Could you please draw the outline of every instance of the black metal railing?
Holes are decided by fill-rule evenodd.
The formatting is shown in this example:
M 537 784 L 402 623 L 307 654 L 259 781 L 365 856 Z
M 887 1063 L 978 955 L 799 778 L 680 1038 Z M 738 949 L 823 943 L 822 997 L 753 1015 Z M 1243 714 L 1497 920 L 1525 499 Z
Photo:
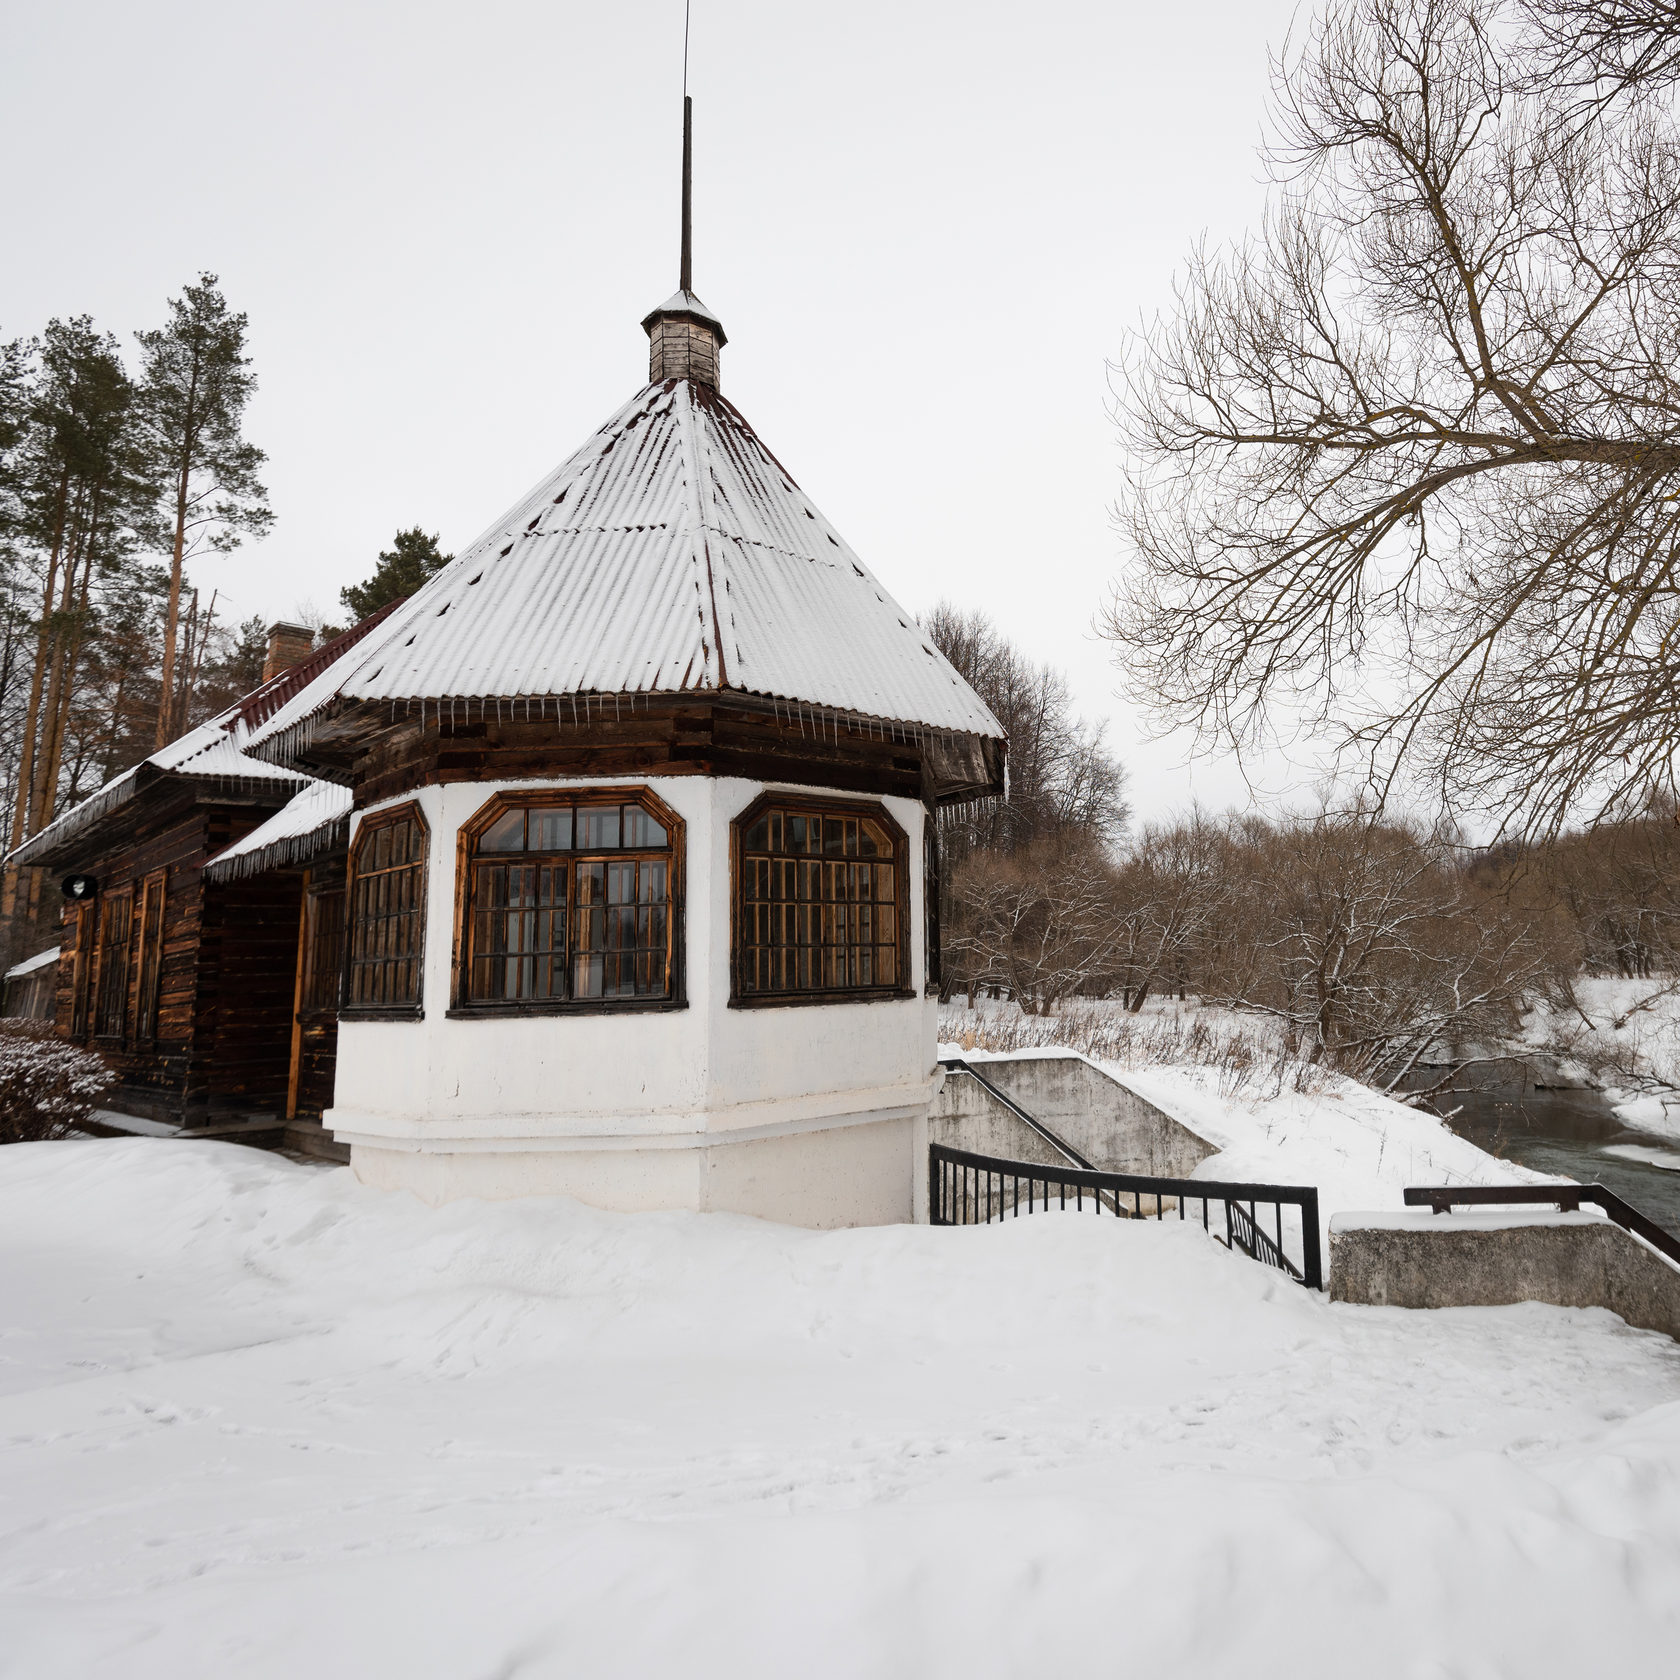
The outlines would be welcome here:
M 1436 1214 L 1448 1213 L 1453 1206 L 1533 1204 L 1554 1205 L 1561 1211 L 1578 1212 L 1583 1201 L 1597 1205 L 1616 1223 L 1638 1236 L 1668 1258 L 1680 1265 L 1680 1239 L 1608 1190 L 1597 1184 L 1526 1185 L 1431 1187 L 1407 1187 L 1404 1192 L 1404 1202 L 1410 1206 L 1429 1206 Z
M 1051 1208 L 1140 1219 L 1191 1218 L 1188 1207 L 1199 1206 L 1201 1224 L 1217 1241 L 1316 1290 L 1323 1287 L 1318 1197 L 1316 1187 L 1234 1183 L 1115 1174 L 1084 1168 L 1043 1165 L 975 1154 L 934 1144 L 929 1149 L 930 1223 L 943 1226 L 985 1224 Z M 1299 1210 L 1299 1230 L 1286 1230 L 1285 1208 Z

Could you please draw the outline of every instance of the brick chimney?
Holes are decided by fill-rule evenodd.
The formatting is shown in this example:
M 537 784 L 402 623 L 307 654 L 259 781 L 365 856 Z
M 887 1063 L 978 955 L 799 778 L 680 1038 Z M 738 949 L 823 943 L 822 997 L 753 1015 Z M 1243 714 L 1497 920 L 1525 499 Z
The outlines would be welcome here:
M 262 675 L 265 682 L 307 659 L 313 651 L 314 635 L 312 627 L 284 622 L 270 624 L 268 646 Z

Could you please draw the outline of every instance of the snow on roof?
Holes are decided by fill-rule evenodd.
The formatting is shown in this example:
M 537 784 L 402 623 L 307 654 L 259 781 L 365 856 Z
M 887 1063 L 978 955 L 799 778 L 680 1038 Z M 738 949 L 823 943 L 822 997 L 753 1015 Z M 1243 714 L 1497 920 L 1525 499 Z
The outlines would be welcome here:
M 61 947 L 55 946 L 22 961 L 5 971 L 3 978 L 7 981 L 24 977 L 56 962 L 59 958 Z
M 649 313 L 642 322 L 643 327 L 650 330 L 653 322 L 665 316 L 686 317 L 702 322 L 714 330 L 720 347 L 727 344 L 727 338 L 720 319 L 692 292 L 680 289 L 667 300 Z
M 215 856 L 204 868 L 207 881 L 223 882 L 258 874 L 270 869 L 300 863 L 342 843 L 347 837 L 352 795 L 349 789 L 323 782 L 312 782 L 276 813 L 238 841 Z
M 7 862 L 33 863 L 84 831 L 136 795 L 145 780 L 165 775 L 201 778 L 246 789 L 254 786 L 277 788 L 305 780 L 299 773 L 245 755 L 239 744 L 245 733 L 234 708 L 188 732 L 109 781 L 96 792 L 64 812 L 8 855 Z
M 144 781 L 143 773 L 200 777 L 246 789 L 256 785 L 272 789 L 313 783 L 313 778 L 245 753 L 254 728 L 383 623 L 403 603 L 397 602 L 377 611 L 294 666 L 270 679 L 220 714 L 193 729 L 115 777 L 14 850 L 6 860 L 27 863 L 50 853 L 135 796 Z
M 251 743 L 282 759 L 293 732 L 337 700 L 382 702 L 733 691 L 938 731 L 1001 738 L 1004 732 L 985 705 L 796 485 L 733 406 L 708 387 L 681 379 L 647 387 L 361 644 L 255 728 Z

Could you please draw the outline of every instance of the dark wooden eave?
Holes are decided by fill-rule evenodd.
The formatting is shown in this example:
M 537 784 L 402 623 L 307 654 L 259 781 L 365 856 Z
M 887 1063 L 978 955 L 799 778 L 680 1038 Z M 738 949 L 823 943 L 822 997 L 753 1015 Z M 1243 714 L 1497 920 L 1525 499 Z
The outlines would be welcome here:
M 711 775 L 893 794 L 942 805 L 1000 794 L 1003 786 L 1003 742 L 974 735 L 927 731 L 731 694 L 683 696 L 591 696 L 557 702 L 336 702 L 312 719 L 307 739 L 290 742 L 283 761 L 355 788 L 358 805 L 371 804 L 434 782 L 634 775 Z

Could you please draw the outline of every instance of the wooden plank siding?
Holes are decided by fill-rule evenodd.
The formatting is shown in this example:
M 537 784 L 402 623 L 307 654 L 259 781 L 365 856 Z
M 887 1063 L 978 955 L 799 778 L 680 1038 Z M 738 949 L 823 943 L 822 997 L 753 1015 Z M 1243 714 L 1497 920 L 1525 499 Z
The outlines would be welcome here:
M 185 782 L 157 787 L 114 813 L 77 848 L 73 868 L 99 880 L 99 899 L 87 906 L 67 906 L 57 1002 L 58 1032 L 81 1038 L 108 1058 L 119 1078 L 109 1104 L 121 1110 L 193 1126 L 248 1113 L 285 1114 L 301 879 L 295 872 L 275 872 L 246 881 L 206 887 L 201 874 L 206 861 L 271 815 L 276 802 L 206 798 Z M 100 905 L 110 894 L 133 891 L 136 927 L 129 942 L 122 1032 L 102 1035 L 93 1030 L 91 1002 L 98 985 Z M 155 1036 L 146 1031 L 141 1012 L 141 910 L 145 881 L 160 874 L 165 885 Z M 78 987 L 86 987 L 89 1001 L 77 1006 Z
M 428 784 L 495 779 L 694 774 L 843 788 L 855 792 L 923 798 L 923 755 L 917 744 L 870 730 L 745 712 L 733 708 L 698 706 L 626 712 L 621 720 L 597 717 L 578 727 L 552 721 L 525 723 L 491 717 L 439 727 L 405 723 L 384 729 L 367 742 L 353 763 L 358 807 L 383 802 Z

